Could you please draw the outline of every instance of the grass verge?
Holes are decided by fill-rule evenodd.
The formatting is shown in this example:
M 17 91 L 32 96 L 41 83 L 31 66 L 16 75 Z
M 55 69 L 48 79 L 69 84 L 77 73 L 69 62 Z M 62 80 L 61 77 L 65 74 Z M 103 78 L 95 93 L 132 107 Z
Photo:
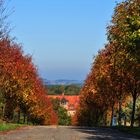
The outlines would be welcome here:
M 22 124 L 18 124 L 6 123 L 0 123 L 0 132 L 11 130 L 13 130 L 23 126 L 26 126 Z

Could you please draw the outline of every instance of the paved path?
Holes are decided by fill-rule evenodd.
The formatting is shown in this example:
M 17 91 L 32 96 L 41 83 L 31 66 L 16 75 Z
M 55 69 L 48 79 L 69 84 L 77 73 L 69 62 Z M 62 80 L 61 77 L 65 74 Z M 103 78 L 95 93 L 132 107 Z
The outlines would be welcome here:
M 6 134 L 0 134 L 0 140 L 140 140 L 140 138 L 137 138 L 133 136 L 118 132 L 119 131 L 109 129 L 93 128 L 72 127 L 66 127 L 58 126 L 60 127 L 54 126 L 33 126 L 35 127 L 31 127 L 23 128 L 20 130 L 11 131 Z

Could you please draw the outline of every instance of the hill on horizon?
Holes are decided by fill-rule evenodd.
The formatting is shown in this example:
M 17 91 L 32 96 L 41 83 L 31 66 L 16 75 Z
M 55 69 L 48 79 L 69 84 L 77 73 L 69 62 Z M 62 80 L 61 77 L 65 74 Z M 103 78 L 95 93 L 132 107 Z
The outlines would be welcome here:
M 79 85 L 83 85 L 83 81 L 73 80 L 62 79 L 54 80 L 48 80 L 44 79 L 43 82 L 44 80 L 45 85 L 49 85 L 47 86 L 52 85 L 70 85 L 74 84 Z

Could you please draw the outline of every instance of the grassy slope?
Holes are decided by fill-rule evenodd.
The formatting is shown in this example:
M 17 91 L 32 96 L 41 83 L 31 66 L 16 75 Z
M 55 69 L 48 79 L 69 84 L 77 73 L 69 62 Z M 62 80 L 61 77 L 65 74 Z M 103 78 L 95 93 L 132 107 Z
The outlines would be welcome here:
M 21 124 L 17 124 L 7 123 L 0 123 L 0 131 L 14 130 L 15 129 L 19 127 L 23 126 L 25 126 Z

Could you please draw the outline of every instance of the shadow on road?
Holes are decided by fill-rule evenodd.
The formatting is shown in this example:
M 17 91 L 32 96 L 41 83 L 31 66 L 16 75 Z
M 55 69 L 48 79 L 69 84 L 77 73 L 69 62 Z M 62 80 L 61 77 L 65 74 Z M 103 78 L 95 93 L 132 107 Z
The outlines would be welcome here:
M 71 129 L 78 131 L 82 133 L 87 134 L 87 135 L 86 139 L 89 140 L 140 140 L 140 138 L 137 137 L 132 135 L 120 132 L 116 130 L 113 130 L 109 128 L 99 128 L 83 127 L 72 127 Z

